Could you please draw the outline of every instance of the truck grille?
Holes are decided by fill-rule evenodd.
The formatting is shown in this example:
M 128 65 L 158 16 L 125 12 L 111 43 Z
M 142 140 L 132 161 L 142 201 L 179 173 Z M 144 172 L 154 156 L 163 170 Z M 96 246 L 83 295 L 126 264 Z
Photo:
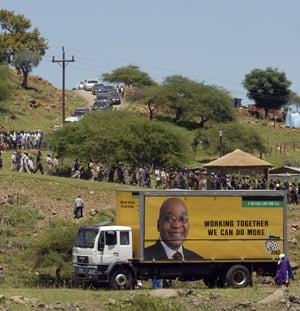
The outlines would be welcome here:
M 80 263 L 84 264 L 88 264 L 88 256 L 77 256 L 77 262 Z

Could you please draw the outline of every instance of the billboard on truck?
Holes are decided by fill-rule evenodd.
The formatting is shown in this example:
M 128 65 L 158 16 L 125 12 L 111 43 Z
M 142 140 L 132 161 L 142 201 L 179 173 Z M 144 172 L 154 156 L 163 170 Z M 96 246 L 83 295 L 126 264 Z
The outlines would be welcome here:
M 181 248 L 182 253 L 180 258 L 186 261 L 200 259 L 218 261 L 245 260 L 276 260 L 280 253 L 286 252 L 284 243 L 286 214 L 286 198 L 284 192 L 269 191 L 172 191 L 151 191 L 140 193 L 140 205 L 139 209 L 140 225 L 140 246 L 143 250 L 142 257 L 146 260 L 166 260 L 176 258 L 171 253 L 176 247 Z M 166 207 L 164 202 L 172 202 L 180 205 L 179 212 L 175 212 L 175 207 Z M 137 214 L 134 217 L 136 222 Z

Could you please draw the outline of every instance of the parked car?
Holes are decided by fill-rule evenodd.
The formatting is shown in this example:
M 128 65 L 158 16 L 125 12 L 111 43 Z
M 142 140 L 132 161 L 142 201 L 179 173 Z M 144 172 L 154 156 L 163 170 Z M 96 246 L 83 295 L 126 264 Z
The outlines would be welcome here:
M 110 104 L 113 105 L 120 105 L 121 103 L 121 98 L 118 92 L 114 91 L 115 92 L 111 92 L 110 95 Z
M 0 283 L 4 281 L 5 278 L 4 271 L 3 267 L 0 265 Z
M 112 85 L 104 85 L 100 88 L 99 93 L 110 93 L 115 91 L 115 87 Z
M 92 79 L 87 79 L 89 80 L 85 80 L 83 84 L 83 89 L 87 91 L 92 91 L 93 86 L 98 83 L 98 80 Z
M 91 109 L 91 111 L 105 110 L 110 108 L 110 102 L 106 99 L 104 100 L 96 100 L 93 105 Z
M 102 88 L 102 90 L 109 90 L 107 91 L 112 92 L 116 90 L 115 87 L 116 86 L 110 85 L 104 85 Z
M 52 125 L 52 129 L 55 131 L 59 130 L 64 127 L 63 126 L 62 124 L 58 124 L 53 126 Z
M 96 96 L 96 100 L 105 100 L 110 101 L 110 97 L 111 98 L 109 93 L 98 93 Z
M 73 117 L 76 117 L 80 119 L 81 118 L 90 111 L 90 109 L 85 107 L 83 108 L 76 108 L 72 114 Z
M 85 82 L 82 81 L 78 82 L 76 87 L 78 90 L 82 90 L 84 87 L 84 83 Z
M 100 92 L 100 91 L 104 84 L 100 83 L 97 83 L 93 85 L 92 90 L 92 94 L 95 95 Z
M 77 117 L 72 116 L 65 118 L 64 122 L 67 123 L 71 123 L 79 121 L 79 118 Z

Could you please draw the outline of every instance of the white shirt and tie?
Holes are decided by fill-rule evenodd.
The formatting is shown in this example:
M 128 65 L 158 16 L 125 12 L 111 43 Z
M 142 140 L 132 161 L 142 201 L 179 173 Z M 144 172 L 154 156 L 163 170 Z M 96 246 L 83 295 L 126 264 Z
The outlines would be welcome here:
M 183 249 L 181 245 L 176 251 L 175 251 L 168 246 L 164 241 L 160 240 L 161 243 L 168 259 L 171 259 L 184 260 Z

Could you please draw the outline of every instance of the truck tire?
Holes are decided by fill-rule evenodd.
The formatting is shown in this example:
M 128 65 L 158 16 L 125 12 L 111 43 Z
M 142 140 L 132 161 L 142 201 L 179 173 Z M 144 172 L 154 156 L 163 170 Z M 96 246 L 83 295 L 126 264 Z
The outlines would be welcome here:
M 115 268 L 111 275 L 110 282 L 112 289 L 119 290 L 132 289 L 133 287 L 133 279 L 132 275 L 129 270 L 123 267 Z
M 228 287 L 238 288 L 242 288 L 246 287 L 251 283 L 250 274 L 248 268 L 242 265 L 235 265 L 231 267 L 230 268 L 226 274 L 226 282 Z

